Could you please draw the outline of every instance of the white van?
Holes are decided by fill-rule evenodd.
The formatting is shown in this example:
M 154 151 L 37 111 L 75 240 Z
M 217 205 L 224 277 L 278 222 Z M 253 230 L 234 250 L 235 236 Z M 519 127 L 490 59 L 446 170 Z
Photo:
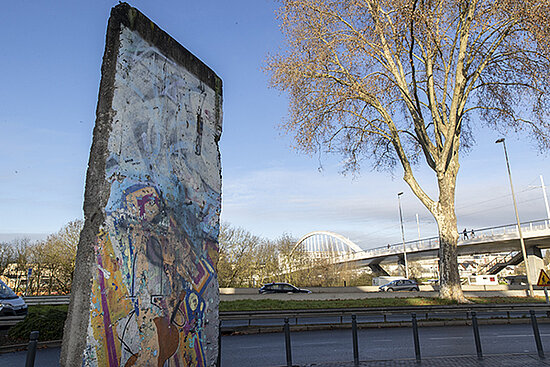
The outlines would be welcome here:
M 0 316 L 1 318 L 13 316 L 23 316 L 23 318 L 27 315 L 28 311 L 28 307 L 22 298 L 18 296 L 0 279 Z
M 473 275 L 468 278 L 468 283 L 471 285 L 498 285 L 498 277 L 495 275 Z

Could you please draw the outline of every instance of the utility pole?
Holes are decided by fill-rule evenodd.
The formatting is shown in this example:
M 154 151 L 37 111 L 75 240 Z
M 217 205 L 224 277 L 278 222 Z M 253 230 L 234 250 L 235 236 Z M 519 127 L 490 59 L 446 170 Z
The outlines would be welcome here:
M 418 240 L 420 241 L 421 236 L 420 234 L 420 230 L 419 217 L 417 212 L 416 214 L 417 227 L 418 231 Z
M 532 285 L 530 272 L 525 245 L 521 229 L 521 226 L 517 206 L 516 200 L 513 187 L 511 172 L 507 151 L 505 143 L 505 138 L 500 138 L 494 143 L 502 143 L 503 145 L 509 178 L 512 195 L 515 212 L 517 223 L 518 232 L 520 240 L 520 243 L 525 265 L 528 285 L 529 289 L 529 296 L 532 297 L 534 296 L 533 285 Z
M 400 198 L 403 193 L 404 192 L 400 192 L 396 195 L 398 196 L 399 210 L 401 228 L 402 238 L 403 249 L 405 266 L 405 276 L 407 279 L 409 278 L 408 271 L 407 253 L 406 252 L 405 240 L 403 222 L 402 211 L 401 206 L 401 202 Z
M 541 184 L 543 192 L 545 203 L 547 215 L 547 219 L 550 220 L 550 209 L 549 205 L 546 191 L 542 175 L 540 175 Z

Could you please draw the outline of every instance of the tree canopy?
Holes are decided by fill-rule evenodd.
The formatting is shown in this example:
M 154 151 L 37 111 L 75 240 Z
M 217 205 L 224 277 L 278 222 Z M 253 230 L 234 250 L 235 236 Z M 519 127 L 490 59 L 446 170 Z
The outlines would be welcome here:
M 548 116 L 550 104 L 550 5 L 549 1 L 475 0 L 467 1 L 445 0 L 282 0 L 278 16 L 287 45 L 279 54 L 268 57 L 267 68 L 271 74 L 273 86 L 289 93 L 290 115 L 283 128 L 294 136 L 296 145 L 307 153 L 325 150 L 343 155 L 346 159 L 345 170 L 357 170 L 364 160 L 370 161 L 376 169 L 392 168 L 398 164 L 403 168 L 404 179 L 414 193 L 434 216 L 439 226 L 441 251 L 441 296 L 462 300 L 456 260 L 456 245 L 458 238 L 454 205 L 455 183 L 459 168 L 459 151 L 474 144 L 472 126 L 479 121 L 502 132 L 523 131 L 543 149 L 550 148 L 550 126 Z M 416 180 L 411 165 L 422 161 L 432 169 L 438 182 L 439 197 L 430 197 Z

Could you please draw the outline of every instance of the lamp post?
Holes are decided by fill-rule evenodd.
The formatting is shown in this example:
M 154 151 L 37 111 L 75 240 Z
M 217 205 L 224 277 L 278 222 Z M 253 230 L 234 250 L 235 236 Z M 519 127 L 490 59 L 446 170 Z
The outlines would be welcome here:
M 521 229 L 520 221 L 514 191 L 513 186 L 510 166 L 506 147 L 505 142 L 505 138 L 500 138 L 494 143 L 502 143 L 503 145 L 509 178 L 511 190 L 515 212 L 517 223 L 518 232 L 520 240 L 520 243 L 525 265 L 528 285 L 529 289 L 530 296 L 533 297 L 534 295 L 529 266 L 523 237 Z
M 544 176 L 540 175 L 541 184 L 544 198 L 546 208 L 547 216 L 547 220 L 550 221 L 550 207 L 549 205 L 545 187 L 543 177 Z M 547 222 L 547 226 L 550 225 L 550 223 Z
M 416 213 L 416 218 L 418 233 L 418 241 L 420 242 L 421 237 L 420 233 L 420 229 L 419 218 L 418 213 Z
M 405 240 L 403 222 L 401 205 L 401 201 L 400 198 L 403 193 L 404 192 L 400 192 L 396 195 L 398 196 L 399 209 L 400 221 L 402 237 L 403 250 L 404 254 L 405 270 L 405 276 L 407 279 L 409 278 L 408 271 L 407 253 L 406 252 Z

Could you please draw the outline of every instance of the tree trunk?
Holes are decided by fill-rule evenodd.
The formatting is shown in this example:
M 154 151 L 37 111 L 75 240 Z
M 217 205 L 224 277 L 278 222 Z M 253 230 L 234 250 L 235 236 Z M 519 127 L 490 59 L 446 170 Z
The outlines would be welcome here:
M 468 302 L 464 296 L 461 286 L 458 268 L 457 251 L 457 244 L 459 236 L 457 229 L 457 222 L 454 203 L 455 195 L 456 171 L 448 169 L 445 176 L 441 177 L 438 181 L 439 187 L 439 200 L 437 204 L 437 212 L 434 216 L 438 224 L 440 248 L 439 250 L 440 266 L 440 297 L 453 300 L 462 303 Z

